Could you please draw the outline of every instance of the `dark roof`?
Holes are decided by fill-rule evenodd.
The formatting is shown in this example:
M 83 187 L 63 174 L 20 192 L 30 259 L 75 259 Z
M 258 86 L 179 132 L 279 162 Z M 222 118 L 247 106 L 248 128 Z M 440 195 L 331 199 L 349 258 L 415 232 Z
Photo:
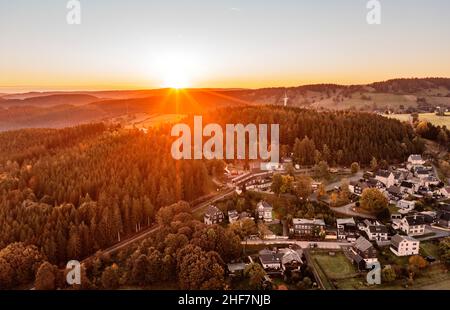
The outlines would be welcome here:
M 388 228 L 384 225 L 372 225 L 370 226 L 369 227 L 369 231 L 372 233 L 388 233 Z
M 281 263 L 281 258 L 282 258 L 284 254 L 282 253 L 271 251 L 266 249 L 259 252 L 259 256 L 261 263 L 266 264 Z
M 399 179 L 399 178 L 403 177 L 403 173 L 399 171 L 395 171 L 397 172 L 394 172 L 394 177 L 395 179 Z
M 222 213 L 216 206 L 212 205 L 210 205 L 207 209 L 205 213 L 205 215 L 209 215 L 213 216 L 217 214 L 218 213 Z
M 401 187 L 412 188 L 414 187 L 414 184 L 410 182 L 404 181 L 401 182 Z
M 425 168 L 421 167 L 417 167 L 416 169 L 416 173 L 419 174 L 425 174 L 423 175 L 429 174 L 428 170 Z
M 376 174 L 376 176 L 378 176 L 386 178 L 390 176 L 391 172 L 387 170 L 379 170 Z
M 412 216 L 406 216 L 405 218 L 408 223 L 408 225 L 412 226 L 419 225 L 424 225 L 425 223 L 425 217 L 422 215 L 414 215 Z
M 258 208 L 262 206 L 265 210 L 267 208 L 272 208 L 272 206 L 268 203 L 266 201 L 262 201 L 258 204 Z
M 391 238 L 391 244 L 398 248 L 400 243 L 404 240 L 411 241 L 417 241 L 419 240 L 412 238 L 414 237 L 406 236 L 402 236 L 397 234 Z
M 374 246 L 368 241 L 368 240 L 361 236 L 356 241 L 354 245 L 355 248 L 363 252 Z
M 398 235 L 393 236 L 391 239 L 391 244 L 395 246 L 397 249 L 399 246 L 399 245 L 403 240 L 402 236 L 401 236 L 397 234 Z
M 401 191 L 400 187 L 392 185 L 393 186 L 390 186 L 387 190 L 390 194 L 394 194 L 394 195 L 402 193 L 401 192 Z
M 378 185 L 379 183 L 379 181 L 374 178 L 369 178 L 367 181 L 368 186 L 372 186 L 373 187 Z

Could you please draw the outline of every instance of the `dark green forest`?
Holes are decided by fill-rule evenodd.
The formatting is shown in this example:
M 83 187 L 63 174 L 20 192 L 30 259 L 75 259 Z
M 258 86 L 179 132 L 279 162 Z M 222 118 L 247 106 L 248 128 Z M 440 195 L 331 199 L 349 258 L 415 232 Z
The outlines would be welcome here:
M 31 282 L 40 263 L 45 260 L 61 268 L 68 260 L 84 258 L 115 243 L 120 239 L 155 224 L 157 220 L 156 215 L 161 208 L 180 201 L 190 202 L 215 190 L 211 183 L 211 176 L 222 175 L 224 164 L 218 161 L 174 161 L 170 154 L 171 143 L 176 138 L 170 137 L 170 127 L 166 126 L 152 129 L 146 134 L 138 130 L 126 130 L 113 125 L 92 124 L 63 129 L 30 129 L 0 133 L 0 282 L 0 288 L 14 287 Z M 409 154 L 421 152 L 422 145 L 410 126 L 380 116 L 350 112 L 317 112 L 309 110 L 287 109 L 272 107 L 244 107 L 239 109 L 229 108 L 217 110 L 204 115 L 204 122 L 229 123 L 280 123 L 281 153 L 287 155 L 293 152 L 295 162 L 304 165 L 312 165 L 319 160 L 338 165 L 348 165 L 353 162 L 368 164 L 373 157 L 391 162 L 403 161 Z M 182 245 L 188 244 L 192 247 L 191 252 L 215 264 L 221 259 L 225 261 L 236 255 L 223 253 L 224 249 L 202 246 L 193 241 L 201 227 L 190 227 L 191 232 L 185 234 L 187 239 Z M 155 243 L 155 248 L 164 260 L 167 249 Z M 192 288 L 200 286 L 183 283 L 180 279 L 180 287 Z M 176 265 L 190 264 L 188 260 L 183 260 Z M 179 230 L 172 228 L 170 233 L 175 233 Z M 209 251 L 219 252 L 219 257 Z M 211 282 L 208 287 L 216 287 Z

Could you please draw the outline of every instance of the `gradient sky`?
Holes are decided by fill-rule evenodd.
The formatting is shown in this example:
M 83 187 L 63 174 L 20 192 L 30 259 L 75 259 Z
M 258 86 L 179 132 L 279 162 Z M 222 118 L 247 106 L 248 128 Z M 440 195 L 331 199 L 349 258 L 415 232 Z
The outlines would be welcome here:
M 303 84 L 329 82 L 346 84 L 371 82 L 399 77 L 422 77 L 433 76 L 450 77 L 450 0 L 382 0 L 382 25 L 368 25 L 366 21 L 366 0 L 166 0 L 162 1 L 144 0 L 82 0 L 82 24 L 75 26 L 66 24 L 67 0 L 0 0 L 0 92 L 43 90 L 150 88 L 165 87 L 173 76 L 182 77 L 190 87 L 242 87 L 291 86 Z

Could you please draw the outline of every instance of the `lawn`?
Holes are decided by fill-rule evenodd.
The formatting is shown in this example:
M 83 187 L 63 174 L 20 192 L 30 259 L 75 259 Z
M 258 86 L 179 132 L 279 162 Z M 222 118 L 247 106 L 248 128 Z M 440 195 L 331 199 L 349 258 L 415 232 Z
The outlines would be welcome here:
M 335 256 L 329 255 L 329 251 L 313 251 L 311 255 L 315 268 L 322 282 L 325 289 L 354 289 L 360 287 L 362 284 L 362 279 L 355 267 L 342 252 L 335 252 Z
M 422 251 L 425 256 L 432 256 L 437 259 L 439 258 L 439 247 L 436 243 L 429 241 L 431 242 L 421 242 L 420 246 L 421 252 L 422 254 Z
M 274 234 L 278 236 L 282 236 L 283 234 L 283 226 L 280 222 L 280 224 L 273 224 L 268 226 L 268 227 Z
M 345 278 L 349 277 L 354 276 L 357 272 L 354 266 L 342 252 L 336 252 L 335 256 L 330 256 L 328 252 L 317 252 L 313 254 L 313 258 L 324 272 L 328 278 L 333 280 Z
M 444 126 L 450 127 L 450 115 L 448 116 L 438 116 L 434 114 L 436 113 L 420 113 L 419 116 L 419 121 L 424 120 L 425 120 L 437 126 Z M 393 118 L 397 119 L 401 121 L 409 121 L 410 114 L 394 114 L 387 117 L 392 118 Z

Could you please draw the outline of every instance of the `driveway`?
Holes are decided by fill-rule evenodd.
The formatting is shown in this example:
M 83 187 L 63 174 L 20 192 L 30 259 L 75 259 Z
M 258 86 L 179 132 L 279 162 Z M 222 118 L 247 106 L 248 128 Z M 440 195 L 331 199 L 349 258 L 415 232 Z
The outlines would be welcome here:
M 354 202 L 340 207 L 335 207 L 337 208 L 330 207 L 331 210 L 337 213 L 345 215 L 363 218 L 368 219 L 376 219 L 376 217 L 372 215 L 364 214 L 366 213 L 361 213 L 353 211 L 354 206 L 355 208 L 355 204 Z

